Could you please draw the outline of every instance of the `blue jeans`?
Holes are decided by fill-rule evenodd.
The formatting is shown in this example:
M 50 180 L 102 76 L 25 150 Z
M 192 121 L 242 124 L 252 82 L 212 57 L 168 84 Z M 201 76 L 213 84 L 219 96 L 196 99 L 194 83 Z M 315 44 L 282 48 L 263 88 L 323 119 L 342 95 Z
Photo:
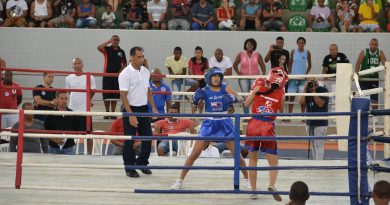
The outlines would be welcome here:
M 216 29 L 214 23 L 211 22 L 206 25 L 205 27 L 201 27 L 201 25 L 199 23 L 195 22 L 194 21 L 191 25 L 191 30 L 202 30 L 200 29 L 207 30 L 214 30 Z
M 245 93 L 249 93 L 250 90 L 252 85 L 255 80 L 253 79 L 239 79 L 239 84 L 241 91 L 241 92 Z M 244 106 L 243 109 L 244 113 L 247 114 L 249 113 L 249 108 L 248 108 Z
M 75 147 L 75 146 L 70 147 L 61 149 L 60 148 L 56 148 L 49 146 L 48 147 L 48 152 L 51 154 L 60 154 L 71 155 L 75 155 L 76 152 Z
M 76 22 L 76 28 L 87 28 L 96 27 L 96 23 L 97 23 L 96 19 L 90 19 L 82 18 L 78 18 Z
M 180 78 L 171 81 L 171 87 L 173 92 L 179 92 L 181 91 L 181 87 L 183 83 L 183 79 L 181 78 Z M 188 86 L 192 86 L 199 82 L 194 79 L 185 79 L 185 85 Z M 173 95 L 173 100 L 178 100 L 182 99 L 182 96 L 177 95 Z
M 170 151 L 169 148 L 169 140 L 162 140 L 158 145 L 158 149 L 162 148 L 164 150 L 164 154 L 166 154 Z M 178 146 L 178 142 L 177 140 L 173 140 L 172 143 L 172 151 L 178 152 L 177 151 Z

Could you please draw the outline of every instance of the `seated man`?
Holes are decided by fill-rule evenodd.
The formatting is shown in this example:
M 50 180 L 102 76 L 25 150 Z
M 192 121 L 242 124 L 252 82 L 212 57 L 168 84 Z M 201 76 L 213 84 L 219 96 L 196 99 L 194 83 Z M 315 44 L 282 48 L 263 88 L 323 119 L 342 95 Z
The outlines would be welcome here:
M 318 6 L 313 6 L 311 10 L 309 15 L 308 22 L 309 28 L 308 26 L 307 31 L 319 30 L 320 31 L 328 31 L 332 29 L 333 33 L 337 31 L 337 28 L 335 26 L 335 21 L 328 6 L 325 6 L 324 1 L 326 0 L 317 0 L 318 4 Z
M 152 0 L 147 3 L 147 8 L 149 24 L 149 28 L 157 30 L 162 29 L 160 30 L 165 30 L 167 29 L 166 20 L 166 14 L 167 8 L 166 1 L 158 0 Z
M 48 21 L 51 19 L 52 15 L 52 11 L 51 2 L 46 0 L 36 0 L 31 3 L 30 16 L 29 28 L 30 27 L 46 27 Z
M 182 132 L 186 132 L 188 128 L 191 134 L 192 134 L 196 133 L 195 129 L 196 123 L 191 120 L 183 118 L 168 117 L 168 118 L 156 122 L 155 125 L 155 131 L 156 135 L 167 134 L 176 134 Z M 158 145 L 158 146 L 157 150 L 158 156 L 164 156 L 170 151 L 169 148 L 169 140 L 162 140 Z M 172 106 L 169 112 L 169 113 L 174 114 L 179 113 L 179 107 L 177 103 L 173 105 Z M 172 145 L 173 151 L 178 152 L 178 143 L 175 139 L 175 141 L 172 141 Z
M 367 2 L 360 5 L 358 12 L 359 16 L 360 23 L 358 26 L 358 32 L 380 32 L 380 30 L 379 23 L 377 19 L 379 14 L 379 6 L 372 0 L 367 0 Z
M 167 94 L 157 93 L 159 94 L 152 94 L 154 103 L 157 109 L 158 113 L 165 113 L 165 108 L 168 112 L 169 111 L 171 107 L 171 93 Z M 171 92 L 171 90 L 169 86 L 164 83 L 162 77 L 152 76 L 151 79 L 149 86 L 151 91 L 154 92 Z M 161 75 L 161 70 L 157 68 L 156 68 L 152 70 L 151 74 L 160 75 Z M 149 112 L 153 114 L 152 107 L 148 102 Z M 164 119 L 160 117 L 157 117 L 157 119 L 152 119 L 152 122 L 155 122 L 162 119 Z
M 82 2 L 78 5 L 77 10 L 77 14 L 78 18 L 76 22 L 76 28 L 96 28 L 96 26 L 97 20 L 95 19 L 96 7 L 95 5 L 88 0 L 82 0 Z
M 390 202 L 390 184 L 389 182 L 384 180 L 380 180 L 375 183 L 372 194 L 372 197 L 374 201 L 375 205 L 388 205 Z
M 280 2 L 273 0 L 267 0 L 263 7 L 263 19 L 264 21 L 262 25 L 262 30 L 265 31 L 273 30 L 282 31 L 286 31 L 286 28 L 281 20 L 282 16 L 282 5 Z
M 122 118 L 118 118 L 112 122 L 110 130 L 111 133 L 115 133 L 114 135 L 123 135 L 124 133 L 123 124 L 123 120 Z M 124 141 L 123 139 L 115 140 L 111 140 L 111 143 L 114 144 L 114 148 L 111 154 L 114 155 L 122 155 L 123 151 Z M 141 141 L 135 140 L 133 147 L 136 152 L 137 156 L 140 152 L 141 144 Z M 115 134 L 118 133 L 121 133 L 119 134 Z
M 25 137 L 24 139 L 23 152 L 38 153 L 47 153 L 48 151 L 48 140 L 44 138 L 35 138 Z M 24 125 L 24 129 L 27 130 L 29 129 L 34 130 L 44 130 L 44 127 L 43 122 L 33 119 L 33 115 L 29 114 L 25 114 Z M 17 137 L 11 137 L 10 140 L 9 144 L 9 148 L 10 152 L 15 152 L 17 151 L 18 139 Z M 34 107 L 32 103 L 28 102 L 27 102 L 22 105 L 22 109 L 25 110 L 34 110 Z M 12 129 L 18 129 L 19 127 L 19 121 L 12 126 Z
M 53 19 L 48 22 L 48 27 L 59 27 L 63 25 L 69 27 L 67 28 L 72 28 L 75 26 L 75 22 L 74 18 L 76 17 L 76 13 L 77 5 L 75 0 L 55 0 L 53 4 L 53 7 L 58 11 L 56 12 L 60 14 L 61 15 Z
M 6 4 L 6 17 L 5 22 L 0 26 L 7 27 L 14 26 L 21 27 L 25 27 L 26 25 L 26 21 L 25 17 L 27 16 L 28 8 L 27 4 L 25 0 L 9 0 Z
M 190 24 L 188 20 L 188 19 L 190 12 L 189 0 L 174 0 L 169 2 L 169 7 L 172 15 L 172 19 L 168 21 L 168 29 L 171 30 L 189 30 L 190 28 Z
M 260 5 L 261 4 L 255 3 L 255 0 L 249 0 L 249 2 L 244 5 L 241 10 L 241 18 L 239 26 L 240 30 L 260 30 L 260 18 L 262 10 L 262 9 Z
M 214 20 L 214 15 L 215 11 L 214 10 L 213 5 L 205 0 L 200 0 L 199 3 L 195 4 L 191 9 L 192 19 L 191 29 L 194 30 L 215 30 L 215 26 L 213 22 Z
M 285 205 L 305 205 L 307 200 L 309 199 L 309 191 L 308 187 L 305 182 L 299 181 L 295 181 L 291 186 L 289 195 L 290 201 Z
M 124 20 L 121 24 L 120 22 L 120 28 L 125 29 L 140 29 L 142 24 L 142 14 L 143 12 L 142 7 L 141 7 L 138 5 L 136 0 L 131 0 L 126 2 L 122 9 Z M 147 29 L 147 24 L 145 24 L 144 29 Z

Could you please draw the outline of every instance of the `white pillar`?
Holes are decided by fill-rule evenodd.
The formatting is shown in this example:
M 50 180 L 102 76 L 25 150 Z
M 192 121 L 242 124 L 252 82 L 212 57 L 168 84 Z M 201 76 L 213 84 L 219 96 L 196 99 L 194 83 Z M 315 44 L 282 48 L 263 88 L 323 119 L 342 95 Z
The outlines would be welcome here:
M 352 79 L 354 71 L 352 65 L 353 64 L 341 63 L 337 63 L 336 75 L 335 104 L 336 112 L 350 112 L 351 108 L 351 99 L 350 101 L 351 91 Z M 347 136 L 349 131 L 349 126 L 350 116 L 337 116 L 336 120 L 337 136 Z M 347 151 L 348 147 L 347 140 L 338 140 L 338 149 L 341 151 Z
M 385 65 L 385 74 L 384 93 L 384 109 L 390 109 L 390 62 L 386 62 Z M 390 135 L 390 117 L 389 115 L 385 115 L 387 116 L 384 116 L 384 130 L 385 136 L 389 137 Z M 384 146 L 384 157 L 385 159 L 390 157 L 390 147 L 389 143 L 385 143 Z

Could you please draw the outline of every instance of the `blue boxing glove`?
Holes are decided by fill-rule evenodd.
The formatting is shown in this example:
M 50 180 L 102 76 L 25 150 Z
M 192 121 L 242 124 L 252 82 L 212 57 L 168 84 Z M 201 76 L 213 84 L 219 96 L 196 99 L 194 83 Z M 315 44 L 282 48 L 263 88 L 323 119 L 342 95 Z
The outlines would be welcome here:
M 195 92 L 193 96 L 193 103 L 197 106 L 201 100 L 203 100 L 205 96 L 205 91 L 202 89 L 198 88 Z
M 221 100 L 223 104 L 223 109 L 224 111 L 228 110 L 229 105 L 234 103 L 238 102 L 238 97 L 234 95 L 230 94 L 226 94 L 224 95 L 223 95 Z

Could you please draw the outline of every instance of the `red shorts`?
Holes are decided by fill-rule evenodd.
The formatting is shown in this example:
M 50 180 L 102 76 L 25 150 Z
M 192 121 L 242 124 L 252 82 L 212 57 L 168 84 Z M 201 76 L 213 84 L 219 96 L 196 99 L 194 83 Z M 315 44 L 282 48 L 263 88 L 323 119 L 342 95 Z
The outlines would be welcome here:
M 264 121 L 251 118 L 248 123 L 246 133 L 247 137 L 254 136 L 275 136 L 274 127 L 274 122 L 272 121 Z M 262 140 L 258 141 L 245 141 L 245 144 L 248 149 L 248 150 L 252 152 L 261 150 L 263 152 L 270 154 L 277 155 L 277 142 L 274 140 Z

